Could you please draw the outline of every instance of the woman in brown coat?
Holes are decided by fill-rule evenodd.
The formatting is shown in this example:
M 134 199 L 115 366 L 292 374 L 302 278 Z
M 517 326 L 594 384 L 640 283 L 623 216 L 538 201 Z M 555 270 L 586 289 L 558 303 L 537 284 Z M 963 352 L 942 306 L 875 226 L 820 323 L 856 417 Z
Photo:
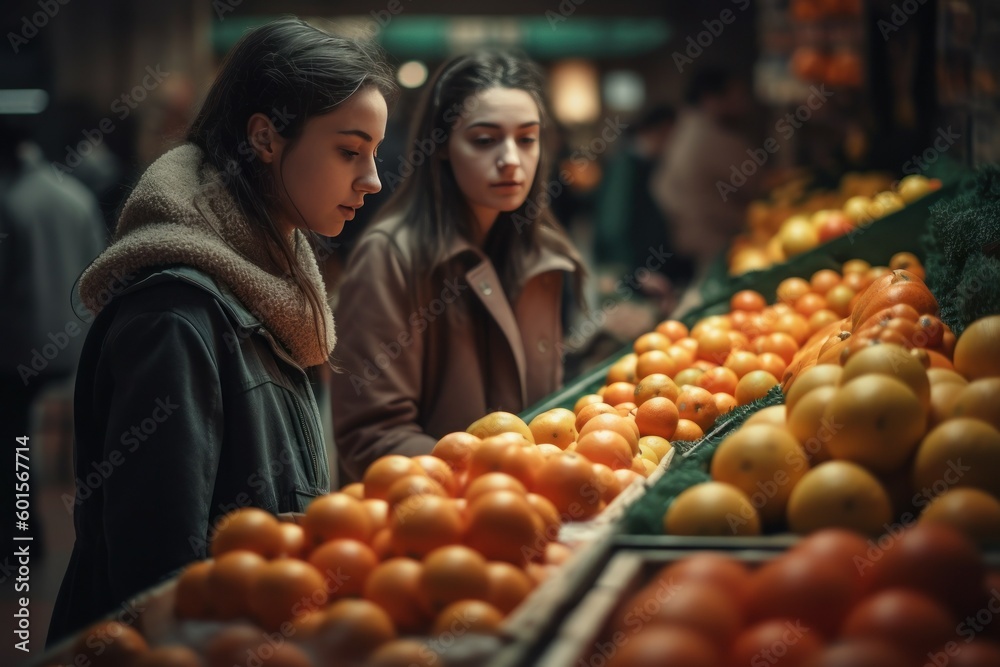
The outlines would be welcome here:
M 536 65 L 508 54 L 478 52 L 446 62 L 428 85 L 397 173 L 385 175 L 386 184 L 400 186 L 356 248 L 342 284 L 336 316 L 343 324 L 335 358 L 344 371 L 334 377 L 332 389 L 334 432 L 345 482 L 359 478 L 370 463 L 385 454 L 426 455 L 442 435 L 462 429 L 491 410 L 519 412 L 560 387 L 562 378 L 560 307 L 565 274 L 574 274 L 578 288 L 584 272 L 577 252 L 547 207 L 558 183 L 549 179 L 546 139 L 554 130 L 542 95 L 542 77 Z

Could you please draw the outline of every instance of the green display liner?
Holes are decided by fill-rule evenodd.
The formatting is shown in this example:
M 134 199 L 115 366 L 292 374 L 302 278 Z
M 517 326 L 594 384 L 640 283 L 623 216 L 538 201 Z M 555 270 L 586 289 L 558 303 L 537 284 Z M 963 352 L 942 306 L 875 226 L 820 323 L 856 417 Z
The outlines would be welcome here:
M 709 467 L 715 451 L 723 440 L 741 427 L 748 418 L 763 408 L 783 404 L 784 396 L 780 386 L 775 386 L 763 397 L 746 405 L 738 407 L 720 417 L 712 429 L 701 440 L 692 443 L 682 442 L 673 443 L 676 452 L 667 472 L 627 509 L 621 520 L 621 529 L 624 534 L 643 535 L 663 535 L 663 517 L 670 504 L 679 493 L 696 484 L 710 481 Z M 678 545 L 690 541 L 699 545 L 703 538 L 672 536 Z M 758 538 L 768 543 L 772 536 Z M 722 537 L 723 541 L 744 538 Z

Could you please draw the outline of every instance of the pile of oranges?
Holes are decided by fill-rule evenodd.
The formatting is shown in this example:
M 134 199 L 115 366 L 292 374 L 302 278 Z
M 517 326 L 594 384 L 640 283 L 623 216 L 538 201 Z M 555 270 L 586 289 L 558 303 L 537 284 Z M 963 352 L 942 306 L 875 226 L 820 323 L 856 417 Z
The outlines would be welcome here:
M 444 646 L 465 633 L 497 635 L 504 619 L 572 550 L 557 541 L 562 523 L 594 518 L 628 485 L 644 477 L 648 468 L 640 463 L 638 434 L 624 416 L 606 415 L 578 434 L 574 412 L 557 410 L 537 416 L 530 426 L 513 414 L 497 412 L 439 440 L 430 455 L 411 457 L 390 454 L 373 462 L 360 481 L 314 500 L 297 522 L 283 521 L 260 509 L 238 509 L 219 520 L 211 544 L 211 559 L 189 565 L 177 579 L 175 609 L 177 618 L 226 622 L 220 631 L 199 645 L 149 648 L 141 635 L 127 626 L 115 625 L 116 646 L 143 656 L 157 651 L 204 657 L 210 667 L 230 667 L 261 651 L 274 652 L 273 636 L 282 639 L 280 654 L 261 664 L 301 667 L 314 664 L 435 665 Z
M 846 528 L 875 537 L 895 522 L 907 525 L 917 521 L 947 522 L 979 541 L 1000 541 L 1000 484 L 995 476 L 1000 464 L 1000 316 L 991 316 L 972 323 L 954 345 L 954 362 L 942 353 L 868 337 L 855 349 L 847 345 L 831 358 L 841 363 L 817 363 L 791 376 L 783 405 L 763 409 L 718 445 L 711 463 L 712 481 L 694 486 L 679 494 L 664 516 L 664 528 L 668 533 L 694 535 L 749 535 L 786 528 L 803 535 L 828 527 Z M 940 356 L 940 365 L 931 366 L 929 354 Z
M 727 258 L 730 275 L 740 275 L 750 271 L 766 269 L 842 236 L 863 234 L 865 229 L 878 220 L 898 211 L 941 187 L 941 181 L 913 173 L 894 183 L 877 175 L 850 174 L 845 176 L 838 192 L 813 194 L 796 203 L 780 201 L 752 203 L 748 209 L 748 232 L 736 238 L 731 245 Z M 821 78 L 827 61 L 809 46 L 796 52 L 800 58 L 792 64 L 798 64 L 803 70 L 819 68 Z M 835 56 L 833 66 L 841 67 Z
M 762 665 L 793 665 L 803 667 L 906 667 L 917 665 L 983 666 L 1000 664 L 1000 623 L 994 612 L 1000 575 L 988 572 L 976 546 L 958 532 L 942 525 L 920 525 L 874 541 L 843 530 L 830 529 L 814 534 L 788 551 L 758 565 L 719 553 L 697 553 L 666 565 L 613 612 L 603 633 L 580 664 L 605 664 L 609 667 L 656 667 L 667 665 L 690 667 L 742 667 Z

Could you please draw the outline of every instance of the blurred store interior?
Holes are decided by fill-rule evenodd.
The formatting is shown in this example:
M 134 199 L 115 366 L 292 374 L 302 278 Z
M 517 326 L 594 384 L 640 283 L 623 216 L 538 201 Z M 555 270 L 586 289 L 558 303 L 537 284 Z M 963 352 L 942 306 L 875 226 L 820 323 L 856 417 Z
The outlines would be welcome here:
M 713 0 L 658 2 L 639 0 L 563 0 L 480 3 L 443 0 L 316 1 L 204 0 L 38 0 L 5 4 L 0 14 L 0 128 L 18 140 L 3 143 L 23 156 L 30 139 L 53 171 L 80 181 L 96 198 L 110 237 L 117 213 L 135 180 L 154 159 L 180 142 L 224 55 L 245 30 L 277 16 L 294 14 L 332 31 L 374 37 L 398 70 L 401 95 L 391 114 L 381 157 L 385 175 L 397 173 L 407 154 L 407 121 L 429 73 L 454 52 L 482 46 L 518 48 L 545 67 L 558 128 L 560 168 L 572 176 L 552 204 L 590 265 L 587 300 L 594 306 L 612 294 L 621 305 L 600 322 L 569 316 L 567 331 L 567 378 L 573 377 L 675 310 L 694 271 L 679 253 L 671 253 L 665 268 L 653 280 L 635 258 L 664 238 L 662 223 L 646 221 L 639 199 L 654 208 L 648 185 L 671 141 L 692 84 L 701 72 L 724 73 L 743 97 L 724 100 L 733 129 L 746 138 L 746 160 L 770 138 L 779 141 L 747 175 L 741 196 L 810 183 L 835 183 L 846 173 L 885 169 L 899 177 L 905 163 L 935 141 L 941 128 L 954 128 L 947 158 L 968 165 L 997 158 L 996 61 L 984 16 L 997 10 L 986 0 L 928 0 L 914 13 L 897 16 L 890 1 L 794 2 L 787 0 Z M 38 453 L 33 470 L 47 546 L 44 560 L 35 564 L 32 585 L 34 625 L 41 638 L 72 544 L 72 375 L 48 381 L 34 402 L 31 422 Z M 323 268 L 332 289 L 354 240 L 391 192 L 384 175 L 382 193 L 371 197 L 344 235 L 331 240 L 331 257 Z M 0 608 L 13 604 L 12 571 L 6 565 L 0 573 Z M 622 161 L 630 152 L 642 158 L 624 166 L 644 170 L 645 177 L 621 177 Z M 810 121 L 784 127 L 781 120 L 808 104 Z M 815 22 L 808 13 L 819 5 L 836 5 L 833 19 Z M 0 658 L 0 664 L 18 664 L 16 656 Z M 977 95 L 993 96 L 984 108 Z M 31 350 L 17 350 L 30 361 Z

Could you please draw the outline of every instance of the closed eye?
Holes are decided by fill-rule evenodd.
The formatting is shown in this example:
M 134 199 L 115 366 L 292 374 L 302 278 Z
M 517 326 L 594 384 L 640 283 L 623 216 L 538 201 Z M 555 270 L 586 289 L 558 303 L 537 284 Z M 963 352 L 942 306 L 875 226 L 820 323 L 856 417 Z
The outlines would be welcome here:
M 360 154 L 360 153 L 341 148 L 340 150 L 341 152 L 347 160 L 352 160 Z

